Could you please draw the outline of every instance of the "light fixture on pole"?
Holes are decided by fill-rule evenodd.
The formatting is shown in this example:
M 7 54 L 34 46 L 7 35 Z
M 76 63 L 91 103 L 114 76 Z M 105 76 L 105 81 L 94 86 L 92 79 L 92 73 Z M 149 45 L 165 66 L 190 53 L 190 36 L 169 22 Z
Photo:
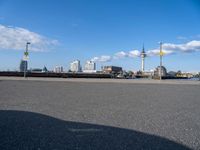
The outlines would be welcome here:
M 162 58 L 164 54 L 164 52 L 162 50 L 162 42 L 160 42 L 160 54 L 159 52 L 160 58 L 160 68 L 159 72 L 160 76 L 160 80 L 162 80 Z
M 28 58 L 28 54 L 29 56 L 28 49 L 28 45 L 32 43 L 28 42 L 26 44 L 26 50 L 25 50 L 23 59 L 24 61 L 24 78 L 26 78 L 26 70 L 28 67 L 28 62 L 27 64 Z

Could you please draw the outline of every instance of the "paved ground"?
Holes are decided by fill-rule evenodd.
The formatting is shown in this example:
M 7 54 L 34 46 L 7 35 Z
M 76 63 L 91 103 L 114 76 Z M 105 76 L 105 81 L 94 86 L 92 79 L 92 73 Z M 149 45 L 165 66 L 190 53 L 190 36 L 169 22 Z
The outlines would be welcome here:
M 9 80 L 28 81 L 51 81 L 68 82 L 77 82 L 96 83 L 122 83 L 131 84 L 135 83 L 140 84 L 174 84 L 179 84 L 196 85 L 200 85 L 200 81 L 196 80 L 165 80 L 159 81 L 161 80 L 145 79 L 110 79 L 86 78 L 51 78 L 33 77 L 26 78 L 20 77 L 0 77 L 0 80 Z
M 8 80 L 4 78 L 0 78 L 0 149 L 78 149 L 89 150 L 98 149 L 102 150 L 106 149 L 110 150 L 143 149 L 200 149 L 200 86 L 198 81 L 174 84 L 169 82 L 164 84 L 157 82 L 154 85 L 153 81 L 145 83 L 144 81 L 130 84 L 126 83 L 127 81 L 120 83 L 121 80 L 109 82 L 105 80 L 89 82 L 79 80 L 67 82 L 49 81 L 42 82 L 42 80 L 35 81 L 31 80 Z

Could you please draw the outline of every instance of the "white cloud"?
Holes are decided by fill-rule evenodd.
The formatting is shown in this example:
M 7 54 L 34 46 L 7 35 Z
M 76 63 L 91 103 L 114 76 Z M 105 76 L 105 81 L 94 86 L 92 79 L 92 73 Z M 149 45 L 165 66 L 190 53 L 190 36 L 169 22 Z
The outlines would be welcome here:
M 176 51 L 185 52 L 189 52 L 200 51 L 200 41 L 199 41 L 194 40 L 183 44 L 175 44 L 167 43 L 163 44 L 163 49 L 167 50 Z
M 128 56 L 128 54 L 123 51 L 119 51 L 121 52 L 117 52 L 114 56 L 115 59 L 118 59 L 123 58 Z
M 153 49 L 155 50 L 150 50 L 146 52 L 147 56 L 158 56 L 160 53 L 160 49 Z M 167 55 L 175 53 L 174 51 L 170 50 L 164 50 L 163 48 L 162 52 L 163 50 L 164 55 Z
M 0 49 L 19 50 L 23 50 L 25 49 L 25 45 L 27 41 L 31 43 L 30 50 L 33 51 L 47 51 L 58 44 L 58 41 L 49 39 L 37 33 L 29 31 L 29 30 L 22 28 L 9 26 L 5 26 L 0 24 Z
M 122 51 L 115 53 L 113 57 L 105 55 L 99 56 L 101 57 L 94 57 L 90 60 L 92 61 L 99 62 L 108 62 L 112 60 L 113 59 L 119 59 L 127 57 L 139 57 L 140 55 L 140 51 L 136 50 L 131 50 L 133 51 L 126 52 Z
M 133 51 L 129 51 L 128 54 L 129 57 L 139 57 L 140 55 L 140 51 L 136 50 L 131 50 Z
M 131 57 L 131 58 L 135 57 L 139 57 L 140 55 L 140 51 L 136 50 L 131 50 L 133 51 L 126 52 L 122 51 L 118 52 L 114 55 L 114 58 L 118 59 L 127 57 Z
M 112 60 L 112 57 L 111 56 L 103 55 L 104 56 L 96 57 L 92 58 L 91 61 L 98 62 L 108 62 Z
M 136 50 L 131 50 L 133 51 L 126 52 L 122 51 L 115 53 L 113 57 L 105 55 L 103 55 L 99 57 L 94 57 L 90 60 L 92 61 L 99 62 L 108 62 L 112 60 L 113 59 L 121 59 L 127 57 L 139 57 L 140 55 L 140 51 Z
M 179 44 L 165 43 L 162 45 L 162 50 L 164 53 L 164 55 L 168 55 L 180 52 L 191 52 L 200 51 L 200 41 L 194 40 L 183 44 Z M 115 53 L 113 57 L 109 56 L 105 56 L 95 57 L 91 60 L 98 62 L 105 62 L 110 61 L 114 58 L 115 59 L 119 59 L 127 57 L 131 57 L 132 58 L 136 57 L 140 57 L 141 53 L 141 51 L 137 50 L 133 50 L 131 51 L 126 52 L 124 51 L 120 51 L 116 53 Z M 161 49 L 158 48 L 154 49 L 146 51 L 147 56 L 158 56 L 160 52 L 160 50 Z
M 200 41 L 195 40 L 182 44 L 176 44 L 168 43 L 164 43 L 162 47 L 163 49 L 164 54 L 167 55 L 179 52 L 179 53 L 184 52 L 191 52 L 200 51 Z M 148 56 L 152 56 L 159 55 L 160 50 L 158 49 L 160 48 L 156 49 L 155 49 L 147 51 L 147 54 Z

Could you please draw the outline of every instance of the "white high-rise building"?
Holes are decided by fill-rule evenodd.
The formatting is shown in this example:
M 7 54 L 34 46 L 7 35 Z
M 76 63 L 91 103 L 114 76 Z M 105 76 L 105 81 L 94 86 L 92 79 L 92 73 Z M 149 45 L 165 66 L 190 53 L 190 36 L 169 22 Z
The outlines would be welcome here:
M 63 67 L 61 66 L 57 66 L 54 68 L 54 72 L 57 73 L 62 73 L 63 71 Z
M 73 72 L 81 72 L 81 68 L 80 61 L 78 60 L 76 60 L 70 63 L 70 70 Z
M 87 72 L 90 73 L 96 72 L 96 63 L 92 61 L 86 61 L 83 72 Z

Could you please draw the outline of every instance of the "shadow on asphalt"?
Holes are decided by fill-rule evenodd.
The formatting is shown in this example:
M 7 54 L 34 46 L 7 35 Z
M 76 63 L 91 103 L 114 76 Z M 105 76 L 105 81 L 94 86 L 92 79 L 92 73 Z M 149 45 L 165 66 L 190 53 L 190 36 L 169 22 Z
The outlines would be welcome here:
M 19 111 L 12 111 L 0 110 L 0 150 L 16 150 L 14 149 L 22 150 L 85 150 L 131 150 L 140 149 L 145 150 L 150 149 L 154 150 L 158 149 L 167 150 L 189 150 L 189 148 L 164 138 L 136 131 L 113 127 L 98 125 L 75 122 L 65 121 L 41 114 L 29 112 Z

